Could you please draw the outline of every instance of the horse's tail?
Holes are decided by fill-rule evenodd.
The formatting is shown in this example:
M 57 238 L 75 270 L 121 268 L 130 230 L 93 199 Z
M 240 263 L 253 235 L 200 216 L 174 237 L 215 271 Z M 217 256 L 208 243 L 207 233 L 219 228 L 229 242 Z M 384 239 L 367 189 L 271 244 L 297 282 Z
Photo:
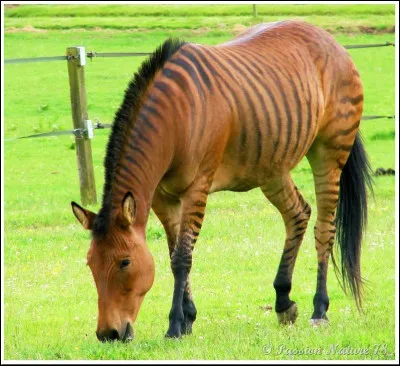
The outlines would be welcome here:
M 356 304 L 360 310 L 362 306 L 362 289 L 363 281 L 360 268 L 361 245 L 362 239 L 367 223 L 367 186 L 373 194 L 372 183 L 371 168 L 363 144 L 360 132 L 358 132 L 348 159 L 341 173 L 340 184 L 339 198 L 336 216 L 337 235 L 336 236 L 340 252 L 341 259 L 340 268 L 336 262 L 332 252 L 332 258 L 336 273 L 340 283 L 344 291 L 350 289 L 355 298 Z

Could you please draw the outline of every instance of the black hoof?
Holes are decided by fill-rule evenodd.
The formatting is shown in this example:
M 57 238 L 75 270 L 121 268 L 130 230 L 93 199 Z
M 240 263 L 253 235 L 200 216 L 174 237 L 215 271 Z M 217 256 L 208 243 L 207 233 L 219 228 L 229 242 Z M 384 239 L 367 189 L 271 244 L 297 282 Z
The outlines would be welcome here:
M 192 333 L 192 329 L 193 321 L 190 321 L 188 320 L 184 322 L 182 326 L 182 334 L 185 335 L 191 335 Z
M 182 335 L 180 333 L 176 333 L 168 332 L 165 334 L 165 338 L 178 339 L 182 338 Z
M 181 328 L 182 328 L 180 324 L 176 324 L 172 326 L 170 326 L 170 327 L 165 335 L 166 338 L 175 338 L 175 339 L 183 337 L 182 336 L 182 332 Z
M 329 321 L 328 319 L 324 319 L 320 318 L 322 319 L 310 319 L 309 322 L 311 326 L 315 327 L 319 327 L 323 326 L 330 325 Z
M 182 324 L 176 324 L 170 327 L 165 335 L 166 338 L 180 338 L 185 335 L 191 335 L 192 333 L 192 326 L 194 321 L 189 320 L 185 320 Z
M 310 325 L 314 326 L 312 327 L 317 327 L 325 325 L 329 325 L 329 321 L 326 315 L 326 313 L 321 314 L 323 315 L 313 314 L 311 319 L 309 321 Z
M 293 303 L 286 311 L 282 312 L 277 312 L 277 314 L 278 320 L 280 324 L 294 324 L 298 316 L 298 311 L 297 306 L 295 302 L 293 302 Z

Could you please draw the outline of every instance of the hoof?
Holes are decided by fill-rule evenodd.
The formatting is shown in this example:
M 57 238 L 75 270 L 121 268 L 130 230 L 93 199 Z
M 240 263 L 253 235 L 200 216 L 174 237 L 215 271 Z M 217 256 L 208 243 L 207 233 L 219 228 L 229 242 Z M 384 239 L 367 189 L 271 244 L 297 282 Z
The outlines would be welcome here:
M 182 337 L 181 326 L 180 324 L 175 324 L 172 326 L 170 326 L 166 334 L 165 335 L 166 338 L 176 338 L 174 339 L 180 338 Z
M 192 333 L 192 327 L 193 321 L 185 321 L 182 326 L 182 334 L 185 335 L 191 335 Z
M 286 311 L 278 313 L 277 311 L 277 314 L 278 320 L 280 324 L 292 324 L 296 321 L 298 314 L 297 304 L 295 303 L 293 303 Z
M 181 323 L 176 323 L 170 327 L 165 335 L 166 338 L 180 338 L 185 335 L 189 335 L 192 334 L 192 326 L 194 321 L 190 320 L 186 320 Z
M 172 332 L 168 331 L 165 335 L 165 339 L 166 338 L 178 339 L 182 337 L 181 333 L 179 332 Z
M 328 320 L 329 319 L 310 319 L 309 322 L 311 326 L 316 328 L 317 327 L 325 326 L 329 326 L 330 324 Z

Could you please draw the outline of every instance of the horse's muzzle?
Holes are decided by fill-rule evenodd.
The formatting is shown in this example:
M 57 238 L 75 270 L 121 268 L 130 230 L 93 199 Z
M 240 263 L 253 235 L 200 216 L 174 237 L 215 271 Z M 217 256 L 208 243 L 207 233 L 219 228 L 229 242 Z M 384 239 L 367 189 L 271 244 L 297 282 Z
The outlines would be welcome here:
M 124 334 L 121 336 L 119 332 L 115 329 L 107 329 L 103 331 L 100 332 L 96 331 L 96 335 L 99 341 L 103 342 L 119 340 L 123 342 L 128 342 L 133 340 L 134 336 L 133 328 L 132 327 L 130 323 L 127 323 L 127 325 Z

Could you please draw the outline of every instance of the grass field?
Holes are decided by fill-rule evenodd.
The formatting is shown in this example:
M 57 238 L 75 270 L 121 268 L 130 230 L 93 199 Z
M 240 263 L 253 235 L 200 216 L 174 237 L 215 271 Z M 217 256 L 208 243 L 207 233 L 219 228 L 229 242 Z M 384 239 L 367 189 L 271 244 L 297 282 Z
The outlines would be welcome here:
M 343 294 L 331 267 L 328 278 L 330 327 L 315 328 L 309 327 L 317 268 L 312 227 L 316 217 L 314 190 L 309 166 L 305 160 L 292 172 L 295 182 L 313 209 L 311 222 L 300 252 L 294 274 L 292 297 L 298 304 L 300 313 L 296 325 L 288 327 L 278 326 L 275 314 L 265 308 L 274 305 L 275 295 L 272 286 L 284 242 L 284 227 L 280 216 L 259 190 L 242 193 L 223 192 L 210 196 L 205 222 L 195 250 L 191 279 L 198 315 L 193 334 L 180 340 L 164 340 L 172 296 L 173 277 L 170 268 L 165 234 L 158 220 L 151 214 L 147 231 L 148 244 L 156 263 L 155 284 L 143 303 L 135 328 L 135 340 L 128 344 L 101 344 L 96 338 L 97 295 L 86 260 L 89 238 L 71 214 L 70 200 L 80 201 L 74 139 L 67 137 L 4 141 L 4 261 L 5 265 L 4 300 L 4 360 L 44 359 L 58 360 L 239 359 L 275 360 L 328 359 L 395 359 L 395 178 L 391 176 L 376 177 L 375 182 L 375 200 L 370 199 L 369 224 L 363 248 L 362 267 L 365 278 L 369 281 L 363 314 L 359 314 L 352 299 Z M 151 51 L 170 34 L 193 42 L 215 44 L 231 38 L 235 32 L 233 17 L 247 17 L 250 6 L 232 6 L 228 14 L 225 7 L 175 7 L 122 7 L 110 5 L 108 10 L 99 6 L 81 7 L 23 6 L 7 10 L 5 21 L 5 58 L 63 55 L 67 46 L 80 45 L 98 52 Z M 72 128 L 67 67 L 61 62 L 5 65 L 4 96 L 5 106 L 4 139 L 33 133 Z M 129 80 L 144 57 L 133 58 L 95 59 L 86 66 L 86 77 L 89 117 L 110 123 Z M 386 47 L 350 51 L 363 79 L 365 90 L 365 114 L 394 115 L 394 49 Z M 372 29 L 394 27 L 394 6 L 275 6 L 274 14 L 259 6 L 260 18 L 272 16 L 279 18 L 306 16 L 328 25 L 332 14 L 351 25 L 359 20 Z M 394 119 L 363 121 L 362 128 L 372 168 L 395 168 L 395 134 Z M 92 146 L 98 198 L 102 195 L 104 153 L 109 131 L 96 131 Z M 144 31 L 120 30 L 117 25 L 109 29 L 79 29 L 95 16 L 112 25 L 121 15 L 136 24 L 137 17 L 150 26 Z M 376 34 L 346 33 L 335 27 L 334 37 L 342 44 L 394 42 L 394 33 Z M 71 29 L 54 30 L 57 13 L 62 25 L 65 18 L 73 18 Z M 208 24 L 212 25 L 197 32 L 198 24 Z M 176 26 L 175 17 L 188 26 Z M 156 22 L 160 18 L 165 26 L 158 26 Z M 221 22 L 230 26 L 217 27 Z M 99 210 L 99 204 L 90 209 Z
M 19 29 L 28 25 L 38 29 L 67 29 L 82 28 L 87 29 L 100 28 L 123 29 L 138 29 L 142 31 L 148 29 L 197 29 L 201 28 L 225 30 L 242 26 L 247 26 L 262 22 L 268 22 L 290 18 L 302 19 L 335 31 L 351 31 L 368 30 L 374 32 L 394 32 L 394 5 L 328 5 L 257 5 L 257 17 L 253 17 L 252 5 L 197 5 L 187 6 L 183 5 L 157 6 L 108 5 L 96 6 L 89 5 L 65 6 L 34 5 L 11 9 L 6 13 L 5 24 L 6 29 Z

